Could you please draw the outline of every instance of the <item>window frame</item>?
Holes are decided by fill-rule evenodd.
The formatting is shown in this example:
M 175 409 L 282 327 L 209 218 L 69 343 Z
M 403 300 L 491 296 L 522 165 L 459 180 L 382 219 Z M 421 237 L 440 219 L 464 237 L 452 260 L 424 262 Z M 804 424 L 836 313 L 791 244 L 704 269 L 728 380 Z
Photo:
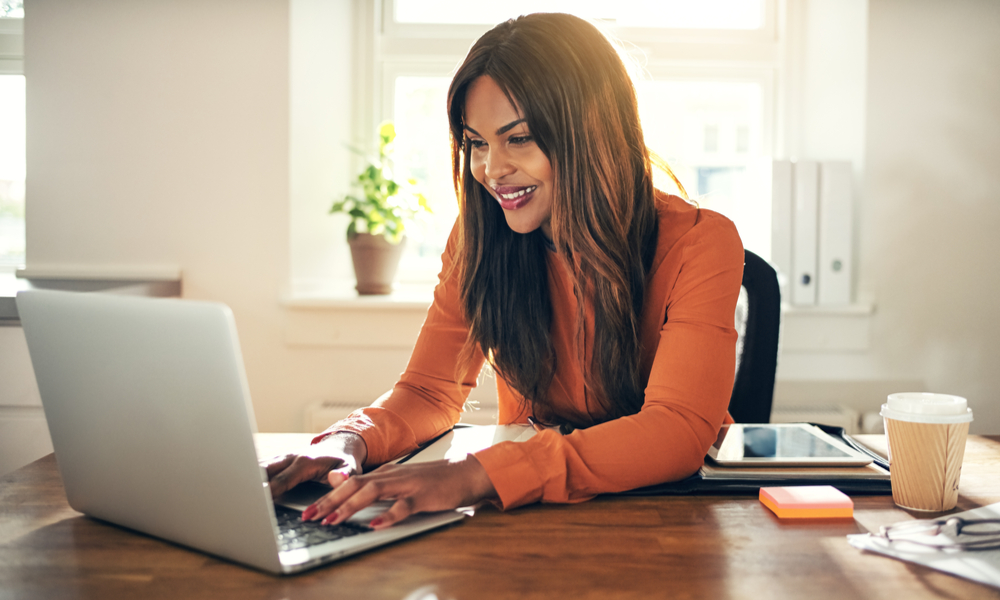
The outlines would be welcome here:
M 24 75 L 24 18 L 0 17 L 0 75 Z M 0 274 L 14 273 L 21 265 L 0 263 Z
M 602 25 L 607 31 L 643 55 L 640 59 L 654 77 L 665 69 L 727 69 L 734 73 L 758 72 L 769 71 L 766 93 L 770 95 L 772 108 L 778 95 L 774 86 L 781 81 L 784 42 L 785 0 L 760 0 L 763 6 L 763 25 L 755 30 L 639 28 Z M 380 111 L 367 116 L 361 131 L 368 131 L 392 114 L 391 83 L 386 72 L 386 65 L 391 65 L 395 75 L 403 74 L 398 70 L 408 65 L 421 70 L 441 67 L 451 73 L 476 39 L 490 29 L 491 25 L 420 24 L 398 23 L 393 19 L 395 0 L 378 0 L 362 3 L 359 18 L 361 29 L 356 39 L 360 72 L 373 74 L 359 85 L 359 106 L 378 106 Z M 767 116 L 774 124 L 774 112 Z
M 739 29 L 649 28 L 619 26 L 609 23 L 604 24 L 613 32 L 627 31 L 629 40 L 649 42 L 664 41 L 671 42 L 720 43 L 765 43 L 769 40 L 775 39 L 778 23 L 779 0 L 758 0 L 762 7 L 762 27 L 753 30 Z M 383 0 L 375 3 L 380 5 L 379 21 L 382 35 L 397 38 L 438 39 L 476 39 L 491 28 L 493 24 L 461 24 L 401 23 L 394 20 L 395 8 L 395 0 Z
M 777 142 L 777 110 L 779 75 L 774 68 L 756 65 L 740 66 L 720 63 L 702 65 L 680 64 L 657 64 L 646 68 L 653 80 L 663 79 L 673 81 L 710 82 L 721 81 L 739 83 L 755 83 L 761 87 L 761 108 L 763 121 L 761 127 L 761 155 L 774 155 Z
M 23 40 L 24 18 L 9 18 L 0 18 L 0 74 L 24 75 L 24 45 Z

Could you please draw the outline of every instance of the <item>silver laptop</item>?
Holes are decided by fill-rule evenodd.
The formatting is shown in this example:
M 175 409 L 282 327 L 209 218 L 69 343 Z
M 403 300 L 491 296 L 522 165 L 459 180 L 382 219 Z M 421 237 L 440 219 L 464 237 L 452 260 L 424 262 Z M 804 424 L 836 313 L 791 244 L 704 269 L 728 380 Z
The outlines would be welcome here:
M 416 515 L 390 528 L 375 532 L 365 526 L 384 506 L 367 509 L 339 529 L 302 524 L 298 513 L 272 502 L 265 474 L 258 462 L 253 437 L 256 427 L 233 316 L 226 305 L 206 302 L 36 290 L 19 292 L 16 299 L 56 456 L 70 506 L 87 515 L 273 573 L 294 573 L 463 519 L 462 511 Z M 289 503 L 308 503 L 309 499 L 297 497 Z

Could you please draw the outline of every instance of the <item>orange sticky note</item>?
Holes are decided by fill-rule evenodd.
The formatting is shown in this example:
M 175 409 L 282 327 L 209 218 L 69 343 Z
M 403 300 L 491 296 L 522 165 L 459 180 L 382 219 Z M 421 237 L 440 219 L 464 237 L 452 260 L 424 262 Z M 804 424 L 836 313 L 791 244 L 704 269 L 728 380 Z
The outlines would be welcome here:
M 780 518 L 805 518 L 809 519 L 824 518 L 853 518 L 853 501 L 845 494 L 830 485 L 823 486 L 804 486 L 764 487 L 760 488 L 759 498 L 762 503 Z

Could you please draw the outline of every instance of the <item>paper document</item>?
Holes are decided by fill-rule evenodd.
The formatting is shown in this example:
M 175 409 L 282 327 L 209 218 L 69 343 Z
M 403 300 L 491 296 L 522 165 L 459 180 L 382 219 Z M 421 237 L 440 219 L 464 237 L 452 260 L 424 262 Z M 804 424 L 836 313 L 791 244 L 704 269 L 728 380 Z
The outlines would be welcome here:
M 407 459 L 398 461 L 410 464 L 446 459 L 458 459 L 475 452 L 505 441 L 521 442 L 530 438 L 535 434 L 535 430 L 529 425 L 492 425 L 484 426 L 457 427 L 433 443 Z
M 874 463 L 860 467 L 726 467 L 711 463 L 707 457 L 705 464 L 701 467 L 700 473 L 704 479 L 784 480 L 818 480 L 845 479 L 890 480 L 890 475 L 888 471 Z
M 961 551 L 926 548 L 915 545 L 889 541 L 883 538 L 869 534 L 856 534 L 847 536 L 850 544 L 857 548 L 881 554 L 905 561 L 914 563 L 991 586 L 1000 588 L 1000 550 Z M 987 506 L 945 517 L 959 517 L 967 519 L 1000 519 L 1000 502 Z M 936 536 L 924 535 L 912 535 L 913 539 L 931 541 L 938 537 L 947 537 L 945 533 L 941 533 Z

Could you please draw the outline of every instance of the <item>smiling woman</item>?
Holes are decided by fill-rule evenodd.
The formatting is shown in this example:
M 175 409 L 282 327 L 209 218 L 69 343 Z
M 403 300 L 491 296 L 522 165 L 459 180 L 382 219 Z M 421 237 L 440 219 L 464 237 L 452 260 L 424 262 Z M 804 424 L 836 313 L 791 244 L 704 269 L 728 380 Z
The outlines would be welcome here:
M 734 225 L 725 217 L 654 189 L 651 159 L 639 124 L 637 95 L 618 53 L 593 25 L 569 14 L 532 14 L 502 23 L 480 38 L 455 74 L 448 92 L 454 183 L 459 196 L 459 218 L 447 242 L 435 295 L 407 368 L 391 392 L 329 428 L 308 450 L 266 463 L 274 495 L 305 480 L 325 477 L 335 489 L 303 513 L 303 518 L 337 524 L 377 499 L 395 499 L 393 507 L 371 525 L 385 528 L 414 512 L 449 509 L 491 499 L 506 508 L 533 502 L 579 502 L 594 496 L 687 477 L 698 468 L 726 417 L 735 364 L 734 310 L 741 282 L 743 249 Z M 543 431 L 524 443 L 501 443 L 460 460 L 396 466 L 384 465 L 453 427 L 483 365 L 488 362 L 497 375 L 500 424 L 533 423 Z
M 513 231 L 524 234 L 540 228 L 551 239 L 550 215 L 552 207 L 553 175 L 549 159 L 536 143 L 519 108 L 511 102 L 492 78 L 483 75 L 473 83 L 467 95 L 465 108 L 467 117 L 464 126 L 466 142 L 471 154 L 470 167 L 475 180 L 491 192 L 503 210 L 508 225 Z

